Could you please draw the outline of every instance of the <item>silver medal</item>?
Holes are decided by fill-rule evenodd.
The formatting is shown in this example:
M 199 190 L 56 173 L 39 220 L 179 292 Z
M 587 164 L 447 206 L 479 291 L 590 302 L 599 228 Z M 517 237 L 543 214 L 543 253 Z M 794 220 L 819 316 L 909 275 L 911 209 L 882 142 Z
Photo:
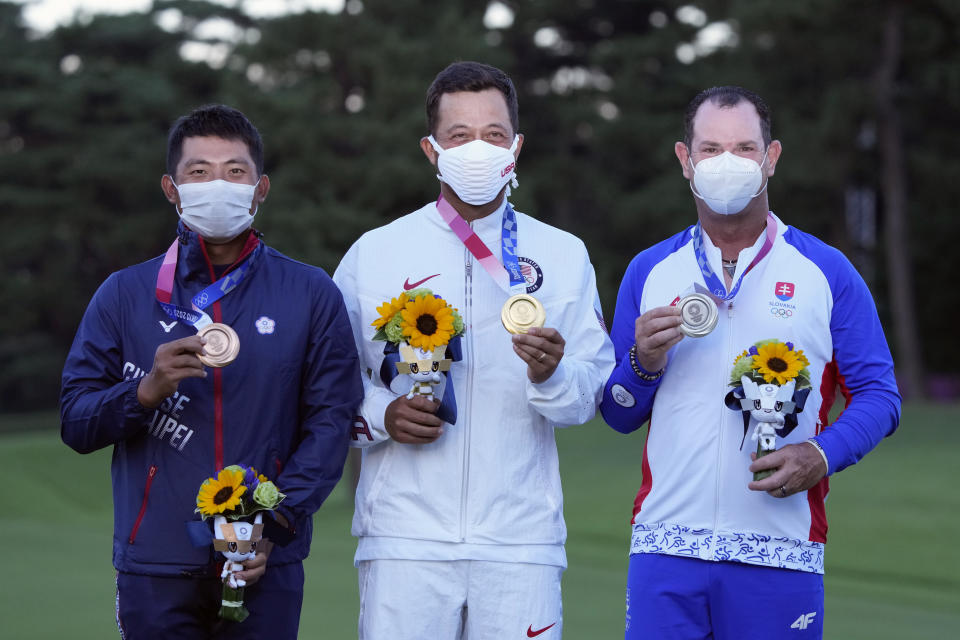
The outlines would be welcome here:
M 709 296 L 699 293 L 692 293 L 679 300 L 676 306 L 680 309 L 682 321 L 679 330 L 689 337 L 702 337 L 710 333 L 717 325 L 719 316 L 717 306 Z

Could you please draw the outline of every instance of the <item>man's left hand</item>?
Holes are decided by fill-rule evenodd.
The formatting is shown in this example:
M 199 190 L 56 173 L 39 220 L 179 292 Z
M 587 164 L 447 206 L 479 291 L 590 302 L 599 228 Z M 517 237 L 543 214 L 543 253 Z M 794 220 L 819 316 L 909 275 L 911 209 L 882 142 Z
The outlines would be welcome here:
M 236 573 L 235 576 L 246 581 L 246 586 L 249 586 L 257 582 L 265 573 L 268 558 L 273 548 L 273 544 L 269 539 L 263 538 L 259 544 L 257 552 L 254 558 L 243 562 L 244 570 Z
M 525 334 L 517 334 L 512 337 L 514 352 L 528 365 L 527 374 L 529 379 L 534 383 L 544 382 L 552 376 L 564 354 L 565 341 L 557 330 L 553 328 L 532 328 Z
M 807 442 L 796 444 L 790 444 L 757 459 L 755 452 L 751 454 L 752 463 L 749 468 L 752 473 L 769 469 L 775 470 L 773 474 L 761 480 L 749 482 L 748 489 L 755 491 L 764 491 L 776 498 L 782 498 L 811 488 L 825 476 L 827 469 L 822 456 L 815 446 Z

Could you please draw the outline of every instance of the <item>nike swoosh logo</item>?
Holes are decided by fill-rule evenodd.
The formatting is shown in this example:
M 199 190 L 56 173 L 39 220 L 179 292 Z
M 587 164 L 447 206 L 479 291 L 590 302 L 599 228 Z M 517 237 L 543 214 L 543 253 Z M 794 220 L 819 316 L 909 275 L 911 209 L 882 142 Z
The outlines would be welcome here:
M 553 627 L 556 623 L 550 625 L 539 630 L 534 631 L 532 628 L 532 625 L 528 626 L 527 635 L 528 638 L 532 638 L 538 636 Z
M 427 277 L 414 283 L 409 283 L 409 278 L 405 279 L 404 283 L 403 288 L 408 291 L 416 288 L 432 278 L 439 276 L 441 274 L 437 273 Z

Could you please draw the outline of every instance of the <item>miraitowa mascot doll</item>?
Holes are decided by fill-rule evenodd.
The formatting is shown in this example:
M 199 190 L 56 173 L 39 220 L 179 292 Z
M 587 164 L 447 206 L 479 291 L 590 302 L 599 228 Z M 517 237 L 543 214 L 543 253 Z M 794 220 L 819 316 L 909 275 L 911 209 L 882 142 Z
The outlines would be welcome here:
M 409 375 L 413 381 L 412 387 L 406 396 L 407 399 L 411 399 L 416 395 L 422 396 L 432 402 L 434 398 L 433 388 L 441 382 L 440 372 L 449 371 L 452 360 L 444 357 L 446 345 L 439 346 L 430 351 L 412 347 L 405 343 L 401 343 L 398 348 L 402 360 L 396 364 L 399 373 Z
M 220 470 L 216 475 L 203 481 L 196 497 L 197 511 L 201 516 L 201 521 L 194 521 L 187 527 L 190 538 L 199 546 L 209 546 L 211 539 L 208 518 L 213 518 L 213 548 L 224 555 L 225 561 L 221 577 L 223 581 L 222 601 L 219 616 L 225 620 L 243 622 L 250 613 L 243 605 L 245 581 L 235 575 L 244 569 L 243 562 L 254 558 L 263 536 L 263 512 L 274 510 L 286 496 L 269 479 L 251 467 L 231 465 Z
M 238 520 L 231 522 L 222 516 L 216 516 L 214 523 L 214 549 L 221 552 L 226 557 L 221 577 L 224 583 L 224 588 L 219 616 L 224 619 L 241 622 L 248 617 L 249 611 L 243 606 L 245 581 L 237 577 L 236 573 L 244 570 L 243 562 L 255 558 L 258 544 L 262 538 L 262 513 L 257 513 L 252 522 Z
M 757 442 L 756 457 L 761 457 L 776 450 L 776 438 L 788 436 L 797 425 L 797 413 L 801 412 L 810 391 L 809 372 L 806 367 L 809 363 L 802 350 L 796 349 L 793 343 L 772 339 L 757 342 L 735 360 L 729 384 L 735 388 L 726 395 L 725 403 L 729 408 L 743 412 L 744 428 L 744 440 L 752 421 L 755 425 L 750 439 Z M 754 480 L 760 480 L 772 474 L 774 470 L 765 470 L 754 473 Z

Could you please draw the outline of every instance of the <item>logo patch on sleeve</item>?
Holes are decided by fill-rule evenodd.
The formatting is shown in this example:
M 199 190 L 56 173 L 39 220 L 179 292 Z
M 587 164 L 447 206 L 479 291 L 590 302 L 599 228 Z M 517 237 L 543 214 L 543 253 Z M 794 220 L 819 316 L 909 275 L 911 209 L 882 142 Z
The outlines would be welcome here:
M 611 388 L 611 395 L 615 403 L 623 407 L 628 408 L 633 407 L 636 403 L 634 396 L 624 387 L 619 384 L 614 384 Z

